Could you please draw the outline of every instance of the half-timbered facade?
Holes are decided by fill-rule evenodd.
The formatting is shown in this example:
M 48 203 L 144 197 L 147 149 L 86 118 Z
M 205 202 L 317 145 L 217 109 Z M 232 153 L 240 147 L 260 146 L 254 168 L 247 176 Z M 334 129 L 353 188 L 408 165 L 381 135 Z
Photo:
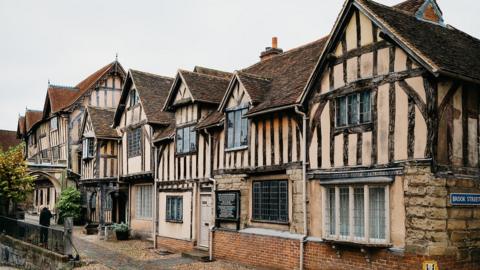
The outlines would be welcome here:
M 148 237 L 152 236 L 154 221 L 154 174 L 155 160 L 153 142 L 154 131 L 163 129 L 169 126 L 173 118 L 173 114 L 161 111 L 173 81 L 171 78 L 134 70 L 130 70 L 123 88 L 119 104 L 115 113 L 113 126 L 121 136 L 121 145 L 119 153 L 119 174 L 121 181 L 128 183 L 128 212 L 127 219 L 134 234 Z
M 81 178 L 79 182 L 80 189 L 84 195 L 85 199 L 86 219 L 89 223 L 105 224 L 125 222 L 126 187 L 120 185 L 118 177 L 118 169 L 119 143 L 120 137 L 115 130 L 111 126 L 115 111 L 114 110 L 88 106 L 86 111 L 81 130 L 82 138 L 82 153 Z
M 156 137 L 158 152 L 158 169 L 157 173 L 158 185 L 158 239 L 159 244 L 172 242 L 174 238 L 178 241 L 175 246 L 179 250 L 189 249 L 195 246 L 202 248 L 208 248 L 209 242 L 210 226 L 213 226 L 212 216 L 213 212 L 212 184 L 211 180 L 212 174 L 211 159 L 212 155 L 210 149 L 211 142 L 207 133 L 197 131 L 197 125 L 211 113 L 216 110 L 225 92 L 232 74 L 202 67 L 195 67 L 194 71 L 179 70 L 168 96 L 164 109 L 174 114 L 174 118 L 169 128 L 160 132 Z

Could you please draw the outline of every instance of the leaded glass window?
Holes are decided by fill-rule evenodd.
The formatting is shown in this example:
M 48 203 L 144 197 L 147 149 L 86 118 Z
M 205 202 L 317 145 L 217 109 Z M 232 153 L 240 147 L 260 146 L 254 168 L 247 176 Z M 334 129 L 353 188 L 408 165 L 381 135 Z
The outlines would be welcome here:
M 197 147 L 196 134 L 195 126 L 187 126 L 189 127 L 178 128 L 176 132 L 176 152 L 179 154 L 183 154 L 188 153 L 195 152 Z
M 227 149 L 237 148 L 248 145 L 248 119 L 244 116 L 247 112 L 248 108 L 243 108 L 241 109 L 231 110 L 227 112 Z
M 275 181 L 255 181 L 253 184 L 253 219 L 259 221 L 288 222 L 288 182 L 285 180 Z
M 348 95 L 337 98 L 335 103 L 336 115 L 336 126 L 339 127 L 355 126 L 356 125 L 363 124 L 371 122 L 371 95 L 370 91 L 364 91 L 362 92 Z
M 133 157 L 141 155 L 141 128 L 137 128 L 135 129 L 127 132 L 127 139 L 128 157 Z

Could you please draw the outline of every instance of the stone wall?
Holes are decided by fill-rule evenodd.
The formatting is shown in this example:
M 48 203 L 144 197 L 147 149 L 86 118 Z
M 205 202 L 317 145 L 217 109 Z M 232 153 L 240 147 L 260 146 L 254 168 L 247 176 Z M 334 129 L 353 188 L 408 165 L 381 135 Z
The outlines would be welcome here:
M 444 177 L 434 175 L 428 167 L 412 167 L 405 168 L 405 189 L 406 231 L 406 243 L 405 252 L 421 255 L 434 256 L 440 255 L 445 256 L 454 256 L 459 261 L 469 261 L 480 262 L 480 206 L 452 206 L 449 202 L 449 193 L 480 193 L 480 182 L 474 179 L 463 178 L 459 176 Z
M 39 247 L 22 241 L 17 240 L 9 236 L 4 235 L 0 235 L 0 265 L 5 265 L 31 270 L 44 270 L 73 269 L 73 264 L 69 261 L 67 256 L 61 255 Z

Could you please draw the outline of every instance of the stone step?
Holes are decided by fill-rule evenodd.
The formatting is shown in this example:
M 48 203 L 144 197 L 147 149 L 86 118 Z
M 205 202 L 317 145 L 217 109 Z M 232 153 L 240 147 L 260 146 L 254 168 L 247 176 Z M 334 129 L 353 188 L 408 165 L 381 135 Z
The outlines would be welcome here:
M 187 258 L 189 258 L 200 261 L 207 262 L 209 261 L 209 255 L 208 251 L 196 249 L 194 249 L 194 250 L 186 252 L 182 252 L 182 257 Z

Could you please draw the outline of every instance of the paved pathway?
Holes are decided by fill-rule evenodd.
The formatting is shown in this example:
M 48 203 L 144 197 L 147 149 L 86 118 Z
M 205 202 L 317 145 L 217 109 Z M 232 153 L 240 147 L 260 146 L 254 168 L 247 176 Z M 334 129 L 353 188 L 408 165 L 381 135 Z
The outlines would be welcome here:
M 102 264 L 112 269 L 124 270 L 139 269 L 144 269 L 148 270 L 152 269 L 172 269 L 172 267 L 184 264 L 190 264 L 195 262 L 193 260 L 179 256 L 169 258 L 149 260 L 138 260 L 117 251 L 109 249 L 78 237 L 74 237 L 74 242 L 75 246 L 79 251 L 83 259 L 85 259 Z

